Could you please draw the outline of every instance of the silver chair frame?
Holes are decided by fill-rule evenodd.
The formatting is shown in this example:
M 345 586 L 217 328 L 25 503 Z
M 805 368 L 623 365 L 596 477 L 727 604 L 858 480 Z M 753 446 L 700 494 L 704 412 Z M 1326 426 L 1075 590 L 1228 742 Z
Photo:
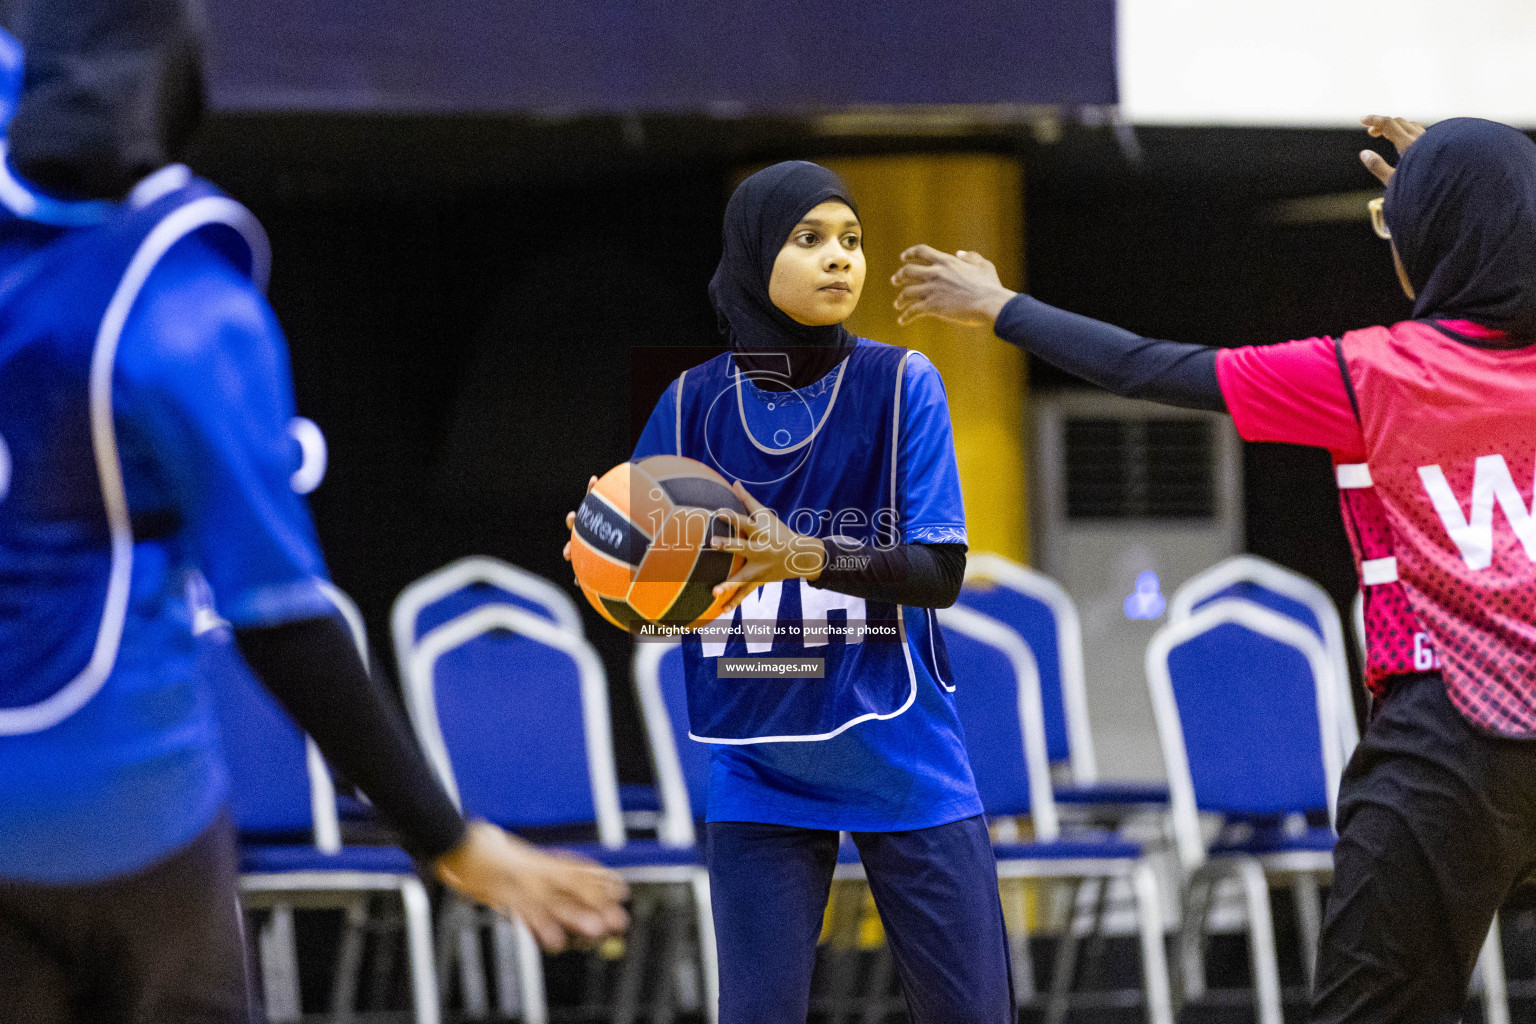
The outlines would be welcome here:
M 411 653 L 403 677 L 408 715 L 429 760 L 456 806 L 461 806 L 459 791 L 437 714 L 435 695 L 435 665 L 444 654 L 485 633 L 500 630 L 509 631 L 571 656 L 578 669 L 588 770 L 600 844 L 609 849 L 621 849 L 627 841 L 614 762 L 606 675 L 597 654 L 582 636 L 522 608 L 504 604 L 486 604 L 439 626 L 422 636 Z M 507 1015 L 520 1014 L 525 1024 L 547 1024 L 549 1014 L 544 985 L 542 955 L 530 932 L 519 922 L 498 924 L 493 931 L 502 1012 Z M 694 896 L 701 934 L 707 934 L 711 951 L 713 934 L 707 875 L 699 865 L 636 866 L 618 872 L 632 884 L 688 885 Z M 710 983 L 706 966 L 705 985 Z

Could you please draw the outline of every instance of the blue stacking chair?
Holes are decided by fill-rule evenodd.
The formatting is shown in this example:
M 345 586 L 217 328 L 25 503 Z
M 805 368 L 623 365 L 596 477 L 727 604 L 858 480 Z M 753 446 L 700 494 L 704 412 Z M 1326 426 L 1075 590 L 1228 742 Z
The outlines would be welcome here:
M 436 627 L 487 604 L 507 604 L 530 611 L 579 636 L 584 632 L 581 616 L 574 602 L 561 588 L 542 577 L 490 556 L 468 556 L 450 563 L 409 584 L 397 597 L 391 609 L 391 636 L 397 671 L 402 681 L 419 639 Z M 490 1013 L 477 921 L 485 915 L 452 896 L 445 904 L 442 932 L 457 931 L 456 941 L 446 943 L 452 950 L 442 965 L 445 980 L 450 960 L 457 960 L 463 1009 L 469 1019 L 485 1019 Z M 495 924 L 499 1008 L 504 1015 L 514 1012 L 519 1003 L 506 922 Z M 635 809 L 635 828 L 657 818 L 657 803 L 652 786 L 621 787 L 621 797 Z
M 1210 602 L 1191 615 L 1163 627 L 1148 646 L 1146 667 L 1158 731 L 1168 773 L 1175 848 L 1188 880 L 1181 942 L 1185 996 L 1198 999 L 1206 991 L 1201 951 L 1213 891 L 1220 878 L 1234 877 L 1241 887 L 1247 919 L 1257 1007 L 1261 1024 L 1282 1024 L 1280 987 L 1269 898 L 1269 878 L 1314 877 L 1332 870 L 1333 828 L 1307 824 L 1307 815 L 1333 817 L 1346 752 L 1336 718 L 1341 712 L 1331 659 L 1315 632 L 1296 620 L 1244 599 L 1227 597 Z M 1208 845 L 1201 834 L 1200 813 L 1219 815 L 1223 823 L 1214 843 Z M 1315 960 L 1315 934 L 1304 947 L 1303 956 Z
M 1312 631 L 1322 643 L 1332 668 L 1340 741 L 1346 762 L 1358 742 L 1359 734 L 1355 716 L 1343 627 L 1332 599 L 1318 584 L 1304 576 L 1261 557 L 1244 554 L 1231 557 L 1195 575 L 1178 588 L 1169 602 L 1169 622 L 1181 621 L 1215 600 L 1232 597 L 1245 599 L 1297 621 Z M 1308 985 L 1313 979 L 1316 947 L 1321 926 L 1320 878 L 1300 871 L 1289 875 Z
M 1048 756 L 1056 780 L 1055 797 L 1058 804 L 1122 808 L 1140 805 L 1167 805 L 1167 786 L 1149 783 L 1100 781 L 1089 721 L 1080 620 L 1074 601 L 1054 579 L 999 555 L 983 553 L 969 556 L 959 603 L 1011 627 L 1029 645 L 1039 669 Z
M 1332 667 L 1341 737 L 1347 756 L 1358 742 L 1359 736 L 1350 686 L 1350 674 L 1343 628 L 1339 613 L 1330 596 L 1313 580 L 1259 556 L 1240 554 L 1226 559 L 1190 578 L 1174 592 L 1169 602 L 1169 622 L 1181 621 L 1208 603 L 1228 596 L 1245 599 L 1302 623 L 1321 640 Z
M 403 673 L 408 708 L 416 733 L 450 795 L 464 811 L 514 830 L 573 828 L 595 832 L 595 839 L 559 844 L 617 870 L 632 883 L 672 883 L 690 886 L 695 896 L 702 955 L 712 933 L 705 875 L 694 846 L 668 834 L 658 841 L 630 841 L 627 836 L 614 766 L 606 677 L 597 654 L 581 636 L 525 609 L 505 604 L 486 604 L 440 625 L 420 637 Z M 512 944 L 524 1022 L 538 1024 L 547 1020 L 541 960 L 531 935 L 520 925 L 502 940 Z M 714 984 L 705 964 L 706 992 Z
M 440 1012 L 428 897 L 409 856 L 396 847 L 342 846 L 332 779 L 318 750 L 258 682 L 243 661 L 226 626 L 206 599 L 206 586 L 194 582 L 192 603 L 200 669 L 212 688 L 231 782 L 231 812 L 240 836 L 241 889 L 246 905 L 273 910 L 259 942 L 269 1019 L 298 1020 L 297 966 L 292 933 L 293 903 L 297 897 L 307 906 L 334 906 L 348 912 L 348 926 L 332 992 L 333 1012 L 350 1012 L 360 963 L 367 893 L 397 893 L 403 906 L 415 1019 L 419 1024 L 438 1024 Z M 333 588 L 327 588 L 357 637 L 362 622 L 351 602 Z
M 1290 880 L 1296 899 L 1305 973 L 1310 987 L 1314 977 L 1320 919 L 1317 880 L 1332 869 L 1333 829 L 1287 827 L 1276 815 L 1334 808 L 1339 776 L 1358 739 L 1348 688 L 1337 683 L 1341 659 L 1327 644 L 1330 636 L 1342 645 L 1342 629 L 1331 601 L 1314 583 L 1261 559 L 1240 555 L 1191 580 L 1175 597 L 1176 614 L 1148 649 L 1148 675 L 1171 780 L 1179 763 L 1203 763 L 1204 778 L 1190 766 L 1175 787 L 1175 828 L 1182 864 L 1196 876 L 1208 857 L 1230 862 L 1246 856 L 1256 863 L 1234 867 L 1242 878 L 1248 906 L 1262 1021 L 1279 1020 L 1278 969 L 1260 966 L 1258 959 L 1274 957 L 1267 903 L 1257 897 L 1269 876 Z M 1509 1013 L 1498 918 L 1494 920 L 1476 972 L 1488 1024 L 1508 1024 Z M 1205 989 L 1197 933 L 1185 929 L 1183 962 L 1185 995 L 1197 996 Z M 1199 851 L 1197 811 L 1221 812 L 1228 820 L 1215 847 L 1203 854 Z M 1190 886 L 1186 917 L 1203 919 L 1211 894 L 1203 879 Z M 1193 750 L 1178 730 L 1191 728 L 1189 716 L 1199 723 Z M 1227 698 L 1245 701 L 1241 709 L 1222 707 Z M 1309 672 L 1316 682 L 1315 694 L 1306 685 Z M 1277 684 L 1289 687 L 1287 695 L 1273 690 Z M 1176 691 L 1182 684 L 1188 707 Z M 1252 920 L 1256 908 L 1264 920 Z
M 410 584 L 396 597 L 391 613 L 391 630 L 397 669 L 403 675 L 412 652 L 422 636 L 446 622 L 486 604 L 507 604 L 527 609 L 578 635 L 583 635 L 583 621 L 576 604 L 561 587 L 544 578 L 490 556 L 470 556 L 456 560 Z M 638 784 L 621 786 L 620 796 L 628 827 L 636 829 L 654 828 L 659 819 L 660 806 L 653 786 Z
M 469 556 L 445 565 L 406 586 L 397 597 L 391 610 L 391 629 L 396 661 L 402 672 L 420 638 L 441 624 L 489 603 L 508 604 L 525 609 L 581 636 L 584 630 L 579 610 L 564 590 L 548 580 L 490 556 Z
M 1009 626 L 967 607 L 958 606 L 937 612 L 955 679 L 955 700 L 984 810 L 992 820 L 1029 816 L 1034 829 L 1031 841 L 995 842 L 999 878 L 1094 880 L 1097 885 L 1116 878 L 1128 879 L 1135 897 L 1143 972 L 1145 1011 L 1150 1024 L 1169 1024 L 1173 1021 L 1160 892 L 1156 875 L 1139 844 L 1094 830 L 1062 836 L 1050 774 L 1045 714 L 1038 667 L 1029 645 Z M 1062 944 L 1047 1018 L 1061 1019 L 1073 971 L 1070 960 L 1075 921 L 1070 921 Z M 1033 996 L 1026 936 L 1017 936 L 1015 985 L 1024 1000 Z

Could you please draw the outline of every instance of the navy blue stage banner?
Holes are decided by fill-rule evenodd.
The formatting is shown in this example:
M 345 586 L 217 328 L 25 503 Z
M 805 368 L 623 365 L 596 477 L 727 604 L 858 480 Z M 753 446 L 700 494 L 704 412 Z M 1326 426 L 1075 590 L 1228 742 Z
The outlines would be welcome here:
M 217 109 L 400 112 L 506 112 L 550 116 L 597 112 L 697 112 L 726 116 L 760 113 L 804 113 L 874 105 L 1022 104 L 1095 105 L 1116 103 L 1113 0 L 597 0 L 210 0 L 210 91 Z

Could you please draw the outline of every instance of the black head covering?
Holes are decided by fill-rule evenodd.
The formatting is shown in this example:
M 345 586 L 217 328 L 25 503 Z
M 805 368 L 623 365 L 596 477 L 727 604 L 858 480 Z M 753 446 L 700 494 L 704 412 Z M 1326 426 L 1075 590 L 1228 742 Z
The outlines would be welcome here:
M 15 9 L 14 24 L 26 55 L 22 98 L 9 132 L 10 163 L 24 178 L 48 191 L 71 198 L 119 199 L 143 176 L 179 158 L 195 130 L 203 109 L 202 40 L 204 19 L 197 0 L 20 0 Z
M 1463 319 L 1508 332 L 1514 340 L 1536 341 L 1536 143 L 1512 127 L 1483 119 L 1457 118 L 1434 124 L 1405 151 L 1388 185 L 1384 210 L 1391 236 L 1415 292 L 1415 319 Z
M 807 212 L 822 202 L 841 199 L 857 212 L 847 186 L 830 170 L 808 161 L 785 161 L 755 173 L 740 184 L 729 201 L 724 220 L 723 253 L 708 289 L 720 330 L 734 348 L 736 364 L 769 391 L 805 387 L 829 373 L 854 347 L 856 339 L 840 324 L 816 327 L 800 324 L 773 304 L 768 291 L 774 263 L 794 227 Z

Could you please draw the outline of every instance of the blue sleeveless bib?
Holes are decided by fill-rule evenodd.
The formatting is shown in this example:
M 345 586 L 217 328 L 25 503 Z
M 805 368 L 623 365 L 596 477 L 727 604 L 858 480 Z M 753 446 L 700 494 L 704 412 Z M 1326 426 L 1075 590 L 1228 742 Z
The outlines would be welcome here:
M 194 179 L 142 207 L 116 209 L 98 226 L 64 232 L 12 265 L 0 280 L 0 444 L 5 450 L 0 494 L 0 737 L 47 730 L 75 713 L 103 688 L 115 665 L 133 584 L 135 549 L 114 422 L 113 373 L 117 346 L 132 306 L 153 268 L 176 242 L 198 231 L 226 246 L 259 277 L 265 274 L 266 242 L 259 226 L 248 212 L 207 183 Z M 37 231 L 37 225 L 0 212 L 0 236 L 22 238 Z
M 691 735 L 700 741 L 730 745 L 827 741 L 859 723 L 896 718 L 913 706 L 921 683 L 939 675 L 931 617 L 927 611 L 868 601 L 790 581 L 763 586 L 733 613 L 730 634 L 705 630 L 684 639 Z M 828 379 L 832 392 L 824 410 L 815 410 L 794 392 L 776 396 L 792 421 L 803 412 L 806 428 L 761 438 L 751 431 L 746 403 L 764 400 L 726 354 L 682 375 L 678 392 L 678 452 L 704 462 L 743 486 L 799 533 L 891 546 L 901 541 L 897 469 L 903 376 L 908 350 L 863 342 Z M 718 659 L 752 656 L 824 658 L 824 679 L 718 677 Z M 817 636 L 819 626 L 863 622 L 895 633 L 892 639 Z M 775 623 L 770 639 L 753 636 L 752 623 Z

